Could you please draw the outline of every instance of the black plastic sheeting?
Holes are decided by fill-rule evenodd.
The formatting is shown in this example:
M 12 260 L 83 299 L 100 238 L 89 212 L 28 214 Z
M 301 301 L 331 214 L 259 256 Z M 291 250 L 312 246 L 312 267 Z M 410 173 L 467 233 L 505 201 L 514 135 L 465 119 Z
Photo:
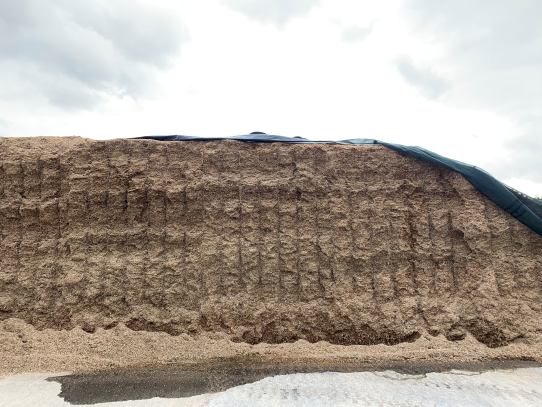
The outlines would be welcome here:
M 405 155 L 419 159 L 457 172 L 463 175 L 477 190 L 538 234 L 542 237 L 542 201 L 530 197 L 502 183 L 480 168 L 448 158 L 419 147 L 389 143 L 373 139 L 351 139 L 336 141 L 316 141 L 298 137 L 287 137 L 256 132 L 251 134 L 228 137 L 203 137 L 174 135 L 170 136 L 151 136 L 139 137 L 139 139 L 149 139 L 161 141 L 198 141 L 202 142 L 226 140 L 233 140 L 246 142 L 267 143 L 279 142 L 286 143 L 319 144 L 350 144 L 354 145 L 379 144 Z

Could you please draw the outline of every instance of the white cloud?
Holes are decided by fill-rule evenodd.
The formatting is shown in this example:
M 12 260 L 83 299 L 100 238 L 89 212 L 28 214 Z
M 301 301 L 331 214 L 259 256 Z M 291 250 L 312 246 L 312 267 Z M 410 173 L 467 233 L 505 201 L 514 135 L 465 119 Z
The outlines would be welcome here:
M 372 30 L 372 26 L 367 26 L 351 25 L 353 26 L 348 26 L 344 28 L 342 34 L 342 38 L 344 41 L 351 42 L 363 41 L 369 36 Z
M 308 13 L 312 8 L 318 4 L 320 0 L 235 0 L 224 0 L 227 5 L 249 17 L 254 18 L 262 22 L 275 24 L 278 26 L 284 26 L 291 18 L 303 16 Z

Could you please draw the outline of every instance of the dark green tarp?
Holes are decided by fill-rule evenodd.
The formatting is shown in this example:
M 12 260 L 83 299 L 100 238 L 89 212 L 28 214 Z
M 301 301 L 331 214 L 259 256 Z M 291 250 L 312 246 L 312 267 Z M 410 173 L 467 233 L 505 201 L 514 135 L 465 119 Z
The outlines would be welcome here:
M 444 167 L 462 174 L 476 189 L 501 208 L 509 213 L 538 234 L 542 236 L 542 202 L 526 195 L 502 183 L 489 174 L 478 167 L 466 164 L 440 155 L 419 147 L 388 143 L 373 139 L 351 139 L 336 141 L 315 141 L 298 137 L 293 138 L 256 132 L 251 134 L 229 137 L 218 137 L 170 136 L 153 136 L 139 137 L 143 139 L 150 139 L 164 141 L 205 141 L 234 140 L 247 142 L 270 143 L 275 142 L 294 143 L 329 144 L 352 144 L 356 145 L 367 144 L 379 144 L 405 155 L 413 157 L 437 165 Z

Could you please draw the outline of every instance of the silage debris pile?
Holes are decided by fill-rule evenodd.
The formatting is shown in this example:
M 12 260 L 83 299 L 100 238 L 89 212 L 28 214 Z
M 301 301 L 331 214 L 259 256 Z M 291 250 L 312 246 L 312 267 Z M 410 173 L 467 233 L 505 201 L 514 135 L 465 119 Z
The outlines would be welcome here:
M 469 334 L 488 347 L 538 341 L 542 327 L 542 238 L 479 194 L 460 174 L 408 158 L 380 146 L 257 144 L 228 141 L 204 142 L 161 142 L 142 140 L 93 141 L 79 138 L 35 138 L 31 139 L 0 139 L 0 320 L 18 318 L 40 330 L 81 328 L 90 333 L 122 324 L 135 331 L 161 331 L 174 335 L 213 332 L 227 335 L 232 341 L 252 344 L 292 342 L 299 339 L 347 345 L 412 342 L 422 334 L 443 335 L 453 342 Z

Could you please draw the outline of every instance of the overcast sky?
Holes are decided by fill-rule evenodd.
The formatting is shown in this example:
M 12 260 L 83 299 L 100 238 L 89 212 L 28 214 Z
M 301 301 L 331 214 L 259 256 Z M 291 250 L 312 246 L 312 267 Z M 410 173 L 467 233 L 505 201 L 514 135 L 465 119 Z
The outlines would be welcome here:
M 542 0 L 391 0 L 387 1 L 327 0 L 0 0 L 0 136 L 77 135 L 99 139 L 164 134 L 227 136 L 256 131 L 317 139 L 371 138 L 428 148 L 441 154 L 483 167 L 505 182 L 531 195 L 542 195 Z

